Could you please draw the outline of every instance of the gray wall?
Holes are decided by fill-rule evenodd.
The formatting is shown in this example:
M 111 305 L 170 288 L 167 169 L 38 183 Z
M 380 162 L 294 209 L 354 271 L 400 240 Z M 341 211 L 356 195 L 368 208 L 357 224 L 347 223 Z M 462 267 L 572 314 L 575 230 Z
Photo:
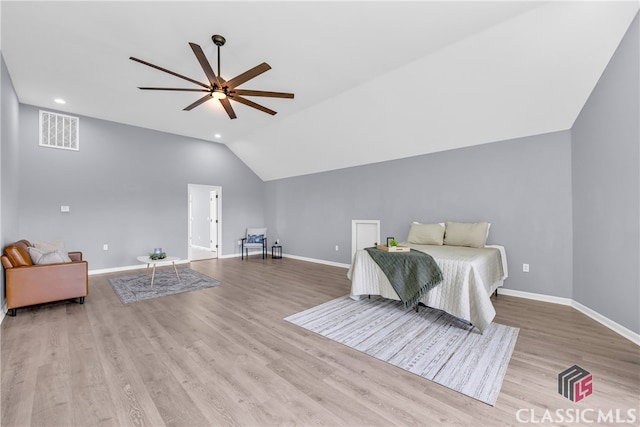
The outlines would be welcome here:
M 488 243 L 503 244 L 507 250 L 510 276 L 506 283 L 507 288 L 571 298 L 572 271 L 571 162 L 571 140 L 569 130 L 369 165 L 266 182 L 266 215 L 271 235 L 277 234 L 282 241 L 284 253 L 348 264 L 351 251 L 351 219 L 381 219 L 381 239 L 389 235 L 405 240 L 411 221 L 429 222 L 456 221 L 472 222 L 485 221 L 492 222 Z M 522 263 L 530 263 L 530 273 L 522 273 Z
M 1 192 L 0 199 L 0 240 L 2 247 L 18 238 L 18 181 L 17 177 L 19 165 L 18 156 L 18 144 L 19 102 L 5 64 L 4 59 L 0 54 L 0 181 Z M 4 273 L 0 277 L 1 298 L 0 303 L 4 304 L 5 298 Z
M 637 16 L 572 128 L 573 193 L 574 197 L 574 299 L 584 305 L 640 334 L 640 131 L 639 127 L 640 107 L 639 65 L 640 39 L 639 22 Z
M 155 247 L 162 247 L 168 254 L 186 258 L 188 254 L 188 184 L 216 185 L 222 187 L 222 255 L 240 252 L 236 243 L 243 235 L 248 224 L 264 223 L 263 182 L 224 145 L 80 116 L 80 152 L 38 147 L 39 107 L 20 105 L 19 235 L 30 240 L 63 240 L 69 250 L 82 250 L 91 270 L 136 265 L 136 257 L 150 252 Z M 60 205 L 70 205 L 70 213 L 60 213 Z M 109 251 L 101 250 L 104 243 L 109 245 Z

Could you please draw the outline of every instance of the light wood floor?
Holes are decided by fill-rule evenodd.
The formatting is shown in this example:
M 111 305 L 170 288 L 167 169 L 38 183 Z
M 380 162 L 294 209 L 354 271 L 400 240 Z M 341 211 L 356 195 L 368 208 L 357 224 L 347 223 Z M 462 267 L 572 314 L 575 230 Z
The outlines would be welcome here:
M 1 425 L 68 426 L 106 425 L 111 426 L 268 426 L 272 425 L 379 426 L 486 426 L 519 425 L 516 414 L 538 425 L 558 422 L 540 423 L 545 411 L 572 410 L 617 411 L 624 418 L 632 408 L 639 421 L 640 348 L 569 307 L 503 296 L 496 299 L 497 322 L 521 328 L 520 334 L 495 408 L 309 332 L 282 320 L 287 316 L 348 293 L 349 285 L 345 269 L 289 259 L 273 260 L 252 256 L 249 260 L 223 259 L 192 262 L 190 267 L 223 281 L 223 286 L 123 306 L 106 279 L 117 274 L 90 276 L 90 293 L 84 305 L 66 301 L 18 310 L 18 317 L 6 317 L 1 326 Z M 576 363 L 593 374 L 594 393 L 577 404 L 557 394 L 557 373 Z

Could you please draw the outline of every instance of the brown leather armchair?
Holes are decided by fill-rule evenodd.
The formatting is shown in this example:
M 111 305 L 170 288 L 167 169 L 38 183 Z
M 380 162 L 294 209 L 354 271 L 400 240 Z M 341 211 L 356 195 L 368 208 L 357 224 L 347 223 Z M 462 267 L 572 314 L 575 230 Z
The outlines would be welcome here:
M 88 263 L 82 260 L 82 252 L 69 252 L 68 255 L 72 262 L 52 264 L 34 265 L 29 254 L 28 248 L 32 245 L 24 239 L 6 246 L 1 260 L 6 272 L 5 284 L 6 288 L 7 307 L 11 316 L 15 316 L 17 308 L 38 304 L 68 299 L 79 298 L 80 305 L 84 303 L 84 299 L 88 294 Z

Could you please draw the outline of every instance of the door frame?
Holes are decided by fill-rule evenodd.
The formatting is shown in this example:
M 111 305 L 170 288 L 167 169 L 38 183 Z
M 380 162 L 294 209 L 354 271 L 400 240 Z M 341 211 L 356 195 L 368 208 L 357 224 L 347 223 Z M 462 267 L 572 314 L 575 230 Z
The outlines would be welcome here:
M 187 237 L 186 235 L 188 253 L 190 253 L 190 246 L 191 244 L 189 235 L 191 226 L 190 209 L 190 202 L 192 194 L 192 189 L 202 189 L 207 190 L 209 194 L 213 191 L 215 191 L 217 196 L 216 208 L 217 220 L 217 224 L 211 224 L 210 227 L 215 226 L 217 239 L 216 246 L 216 257 L 219 258 L 222 251 L 222 186 L 195 184 L 188 184 L 187 195 Z

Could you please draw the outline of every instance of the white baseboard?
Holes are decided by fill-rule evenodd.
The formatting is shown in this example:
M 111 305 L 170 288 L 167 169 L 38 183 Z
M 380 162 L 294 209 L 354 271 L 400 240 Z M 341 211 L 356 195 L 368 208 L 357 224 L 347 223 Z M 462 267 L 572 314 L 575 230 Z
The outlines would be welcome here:
M 2 309 L 0 313 L 0 324 L 1 324 L 6 315 L 6 314 L 8 310 L 6 302 L 5 302 L 2 307 Z
M 283 258 L 289 258 L 294 259 L 321 264 L 327 265 L 349 269 L 350 265 L 341 263 L 312 258 L 303 257 L 284 253 L 282 255 Z M 241 257 L 241 253 L 233 253 L 235 254 L 230 254 L 219 256 L 220 259 L 224 259 L 231 258 Z M 252 252 L 250 250 L 249 255 L 258 255 L 262 252 L 258 251 Z
M 345 264 L 328 261 L 319 259 L 309 258 L 294 255 L 283 253 L 282 256 L 284 258 L 290 258 L 305 261 L 321 264 L 339 267 L 345 268 L 349 268 L 350 264 Z M 224 259 L 241 257 L 243 255 L 239 253 L 234 253 L 230 254 L 222 255 L 217 258 Z M 259 251 L 250 251 L 249 256 L 255 255 L 259 255 L 262 253 Z M 269 257 L 271 256 L 268 252 L 267 256 Z
M 558 297 L 509 289 L 500 288 L 498 292 L 499 294 L 552 303 L 570 306 L 587 316 L 639 346 L 640 346 L 640 334 L 633 331 L 604 316 L 590 308 L 569 298 Z
M 553 303 L 563 305 L 571 306 L 573 301 L 569 298 L 558 297 L 535 293 L 520 291 L 502 287 L 498 289 L 498 294 L 500 294 L 534 300 Z
M 285 257 L 299 260 L 311 262 L 338 267 L 349 269 L 350 265 L 351 264 L 347 264 L 329 261 L 318 259 L 304 257 L 288 254 L 283 254 L 283 257 Z
M 640 347 L 640 334 L 636 333 L 633 331 L 604 316 L 588 307 L 576 301 L 572 301 L 572 307 L 608 328 L 631 341 Z

